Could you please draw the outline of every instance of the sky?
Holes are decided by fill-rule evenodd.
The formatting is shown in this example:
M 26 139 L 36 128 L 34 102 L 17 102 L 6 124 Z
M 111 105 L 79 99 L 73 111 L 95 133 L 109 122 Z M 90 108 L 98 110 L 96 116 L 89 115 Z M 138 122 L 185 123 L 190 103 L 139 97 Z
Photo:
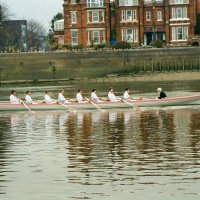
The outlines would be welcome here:
M 51 20 L 55 14 L 56 15 L 59 12 L 63 12 L 63 7 L 62 5 L 64 1 L 62 0 L 0 0 L 0 1 L 5 3 L 9 8 L 10 12 L 15 14 L 13 18 L 12 16 L 12 19 L 24 20 L 33 19 L 37 20 L 43 24 L 47 30 L 50 28 L 50 24 Z

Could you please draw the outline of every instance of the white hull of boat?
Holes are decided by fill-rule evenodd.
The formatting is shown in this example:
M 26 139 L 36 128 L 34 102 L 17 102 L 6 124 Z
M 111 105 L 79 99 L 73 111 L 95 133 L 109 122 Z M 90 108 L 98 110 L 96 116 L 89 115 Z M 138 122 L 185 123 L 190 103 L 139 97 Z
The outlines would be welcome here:
M 100 103 L 96 103 L 97 106 L 103 109 L 125 108 L 131 108 L 134 106 L 133 105 L 141 107 L 153 107 L 174 106 L 195 105 L 200 105 L 200 95 L 194 95 L 192 96 L 176 97 L 172 98 L 158 99 L 147 99 L 135 100 L 131 101 L 128 103 L 121 102 L 121 101 L 117 102 L 113 102 L 105 101 Z M 94 105 L 88 102 L 86 103 L 80 103 L 74 102 L 69 104 L 64 104 L 67 106 L 66 107 L 62 105 L 58 104 L 47 104 L 45 103 L 33 104 L 27 106 L 33 111 L 40 110 L 69 110 L 67 107 L 73 108 L 75 110 L 85 110 L 98 109 Z M 27 108 L 22 104 L 11 104 L 7 102 L 0 102 L 0 111 L 20 111 L 27 110 Z

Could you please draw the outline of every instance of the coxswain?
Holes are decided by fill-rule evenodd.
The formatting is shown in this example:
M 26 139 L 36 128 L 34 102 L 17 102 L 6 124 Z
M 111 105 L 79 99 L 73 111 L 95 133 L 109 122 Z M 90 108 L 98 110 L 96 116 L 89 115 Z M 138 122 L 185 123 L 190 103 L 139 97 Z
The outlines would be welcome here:
M 20 104 L 20 100 L 22 99 L 18 99 L 16 96 L 16 91 L 14 90 L 11 91 L 10 100 L 11 104 Z
M 108 99 L 112 102 L 117 102 L 121 100 L 117 100 L 119 99 L 115 96 L 113 92 L 113 88 L 111 86 L 109 89 L 108 95 Z
M 64 89 L 61 89 L 59 94 L 58 95 L 58 102 L 63 103 L 72 103 L 68 101 L 69 99 L 70 98 L 65 98 L 64 95 Z
M 78 103 L 85 103 L 89 101 L 86 101 L 86 98 L 82 96 L 82 90 L 78 90 L 78 92 L 76 96 L 76 101 L 77 99 Z
M 96 89 L 92 89 L 91 98 L 92 101 L 95 102 L 104 102 L 102 101 L 98 98 L 98 97 L 96 93 Z
M 25 100 L 27 104 L 37 104 L 37 103 L 33 101 L 36 101 L 32 99 L 30 95 L 31 93 L 28 89 L 26 92 Z
M 157 90 L 159 97 L 158 95 L 157 99 L 162 99 L 167 97 L 166 93 L 162 91 L 162 88 L 158 88 Z

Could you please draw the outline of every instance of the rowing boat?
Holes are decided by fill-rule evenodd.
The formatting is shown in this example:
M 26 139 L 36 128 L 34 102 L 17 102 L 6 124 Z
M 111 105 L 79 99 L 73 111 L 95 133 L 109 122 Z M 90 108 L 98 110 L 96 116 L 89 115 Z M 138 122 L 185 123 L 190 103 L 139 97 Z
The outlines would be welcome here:
M 176 106 L 193 105 L 200 105 L 200 95 L 191 95 L 193 96 L 188 96 L 174 97 L 159 99 L 148 99 L 134 100 L 130 102 L 134 104 L 134 105 L 142 107 L 155 107 L 172 106 Z
M 128 108 L 133 108 L 132 104 L 133 105 L 141 107 L 153 107 L 170 106 L 174 106 L 195 105 L 200 105 L 200 95 L 192 95 L 194 96 L 189 96 L 177 97 L 161 99 L 147 99 L 133 100 L 128 102 L 130 103 L 125 103 L 121 101 L 115 102 L 106 101 L 102 102 L 95 103 L 99 108 L 104 109 Z M 96 109 L 96 107 L 89 102 L 83 103 L 74 102 L 70 102 L 72 103 L 66 104 L 68 106 L 66 107 L 62 106 L 59 104 L 51 104 L 41 103 L 28 105 L 28 106 L 32 111 L 43 110 L 68 110 L 67 107 L 68 107 L 72 108 L 76 110 L 89 110 Z M 22 104 L 12 104 L 8 102 L 0 102 L 0 111 L 24 111 L 28 109 Z

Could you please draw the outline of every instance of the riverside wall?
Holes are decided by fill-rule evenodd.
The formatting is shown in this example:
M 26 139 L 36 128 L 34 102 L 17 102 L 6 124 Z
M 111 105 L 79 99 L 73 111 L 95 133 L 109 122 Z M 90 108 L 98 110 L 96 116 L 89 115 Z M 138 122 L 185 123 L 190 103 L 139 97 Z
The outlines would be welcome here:
M 147 49 L 115 50 L 107 50 L 85 51 L 72 51 L 60 52 L 38 53 L 24 53 L 12 54 L 0 53 L 0 83 L 15 81 L 43 81 L 66 80 L 74 80 L 94 78 L 116 75 L 145 72 L 175 71 L 180 70 L 200 70 L 200 48 L 187 47 L 185 48 Z

